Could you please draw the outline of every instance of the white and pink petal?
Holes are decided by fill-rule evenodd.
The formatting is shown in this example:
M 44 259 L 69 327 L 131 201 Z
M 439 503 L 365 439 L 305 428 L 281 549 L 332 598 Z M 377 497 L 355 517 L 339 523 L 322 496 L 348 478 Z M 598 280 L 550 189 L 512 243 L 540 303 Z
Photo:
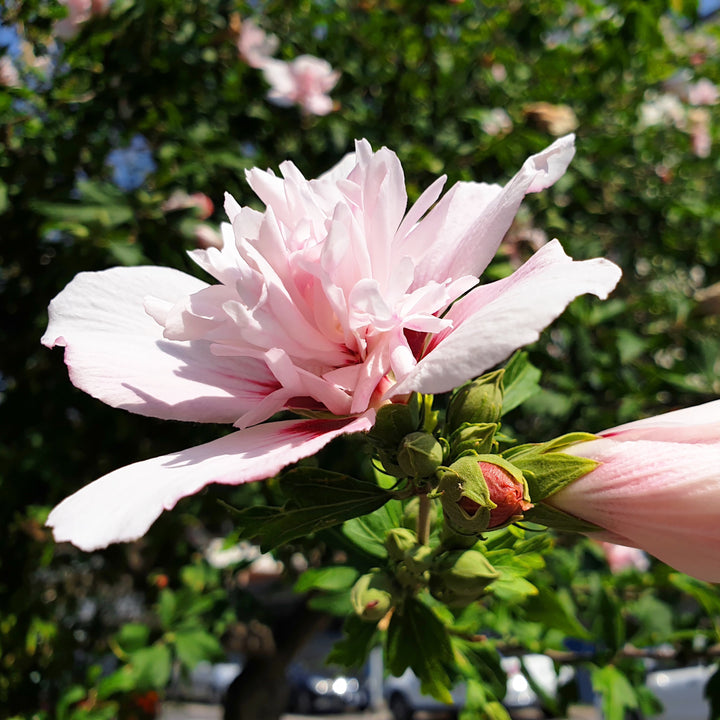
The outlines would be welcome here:
M 130 541 L 141 537 L 164 510 L 172 509 L 178 501 L 212 483 L 236 485 L 271 477 L 288 465 L 315 453 L 338 435 L 369 430 L 374 420 L 373 412 L 361 417 L 327 420 L 293 420 L 260 425 L 234 433 L 200 446 L 126 466 L 110 473 L 81 489 L 58 505 L 50 514 L 47 524 L 52 528 L 56 542 L 68 541 L 86 551 L 102 548 L 112 543 Z

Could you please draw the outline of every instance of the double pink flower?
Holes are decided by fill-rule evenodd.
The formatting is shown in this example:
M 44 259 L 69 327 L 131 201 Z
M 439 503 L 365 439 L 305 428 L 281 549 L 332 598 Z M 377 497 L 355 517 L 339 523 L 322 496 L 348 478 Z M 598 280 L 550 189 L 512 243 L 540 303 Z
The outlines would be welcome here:
M 624 425 L 601 433 L 598 439 L 576 445 L 564 452 L 600 461 L 599 467 L 549 498 L 547 502 L 561 510 L 603 528 L 604 532 L 592 534 L 593 538 L 643 549 L 675 568 L 708 582 L 720 582 L 720 400 L 699 406 L 676 411 Z
M 548 187 L 563 174 L 574 153 L 573 136 L 566 136 L 528 160 L 506 186 L 462 181 L 440 198 L 445 178 L 438 178 L 408 210 L 403 171 L 396 154 L 385 148 L 374 153 L 364 140 L 331 171 L 315 180 L 307 180 L 291 162 L 280 166 L 282 177 L 255 168 L 246 174 L 250 185 L 266 206 L 264 213 L 241 206 L 228 196 L 225 205 L 231 223 L 222 226 L 224 247 L 191 251 L 190 256 L 216 281 L 213 285 L 176 270 L 159 267 L 132 267 L 80 274 L 52 301 L 44 345 L 63 345 L 72 383 L 104 402 L 139 414 L 167 419 L 234 424 L 239 430 L 213 442 L 118 469 L 84 488 L 56 507 L 48 518 L 57 538 L 88 550 L 141 536 L 162 511 L 211 482 L 237 484 L 269 477 L 285 466 L 314 453 L 338 435 L 369 430 L 378 407 L 390 401 L 403 402 L 410 392 L 444 393 L 485 371 L 531 341 L 580 293 L 606 297 L 621 276 L 618 267 L 603 259 L 573 262 L 555 240 L 542 247 L 526 264 L 504 280 L 480 285 L 477 280 L 496 252 L 525 195 Z M 263 423 L 280 410 L 296 410 L 307 418 Z

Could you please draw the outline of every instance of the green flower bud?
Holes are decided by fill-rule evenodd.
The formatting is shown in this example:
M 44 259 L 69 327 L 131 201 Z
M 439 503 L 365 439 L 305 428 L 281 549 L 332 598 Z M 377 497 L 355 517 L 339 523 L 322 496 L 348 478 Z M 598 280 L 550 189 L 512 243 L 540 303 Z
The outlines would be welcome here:
M 475 550 L 469 549 L 445 553 L 437 558 L 430 575 L 429 590 L 434 597 L 451 607 L 464 607 L 480 598 L 485 593 L 487 586 L 499 577 L 499 573 L 494 569 L 482 552 Z
M 403 559 L 397 563 L 395 570 L 395 577 L 398 583 L 404 587 L 414 590 L 426 586 L 429 580 L 433 551 L 429 546 L 417 544 L 413 549 L 406 553 Z
M 490 521 L 490 511 L 496 507 L 492 501 L 476 455 L 468 455 L 460 458 L 444 471 L 440 478 L 437 489 L 439 493 L 446 523 L 452 531 L 461 535 L 479 535 L 487 529 Z
M 443 451 L 441 445 L 433 435 L 423 432 L 414 432 L 405 436 L 399 445 L 397 456 L 397 461 L 405 476 L 419 478 L 432 476 L 443 461 Z
M 396 562 L 402 561 L 408 553 L 412 551 L 418 544 L 416 533 L 409 529 L 405 528 L 394 528 L 387 532 L 384 543 L 386 550 L 391 561 Z
M 356 582 L 351 591 L 351 603 L 356 614 L 363 620 L 370 622 L 376 622 L 383 618 L 394 605 L 394 593 L 395 587 L 392 579 L 387 573 L 375 570 L 360 577 Z
M 378 457 L 386 472 L 401 478 L 405 473 L 398 464 L 397 458 L 398 446 L 404 437 L 418 430 L 420 422 L 419 408 L 417 399 L 414 395 L 408 404 L 393 403 L 384 405 L 378 410 L 375 423 L 372 429 L 367 433 L 367 437 L 375 449 Z
M 446 418 L 446 424 L 450 433 L 465 423 L 496 423 L 500 418 L 502 410 L 504 368 L 485 375 L 461 387 L 453 394 L 448 407 Z

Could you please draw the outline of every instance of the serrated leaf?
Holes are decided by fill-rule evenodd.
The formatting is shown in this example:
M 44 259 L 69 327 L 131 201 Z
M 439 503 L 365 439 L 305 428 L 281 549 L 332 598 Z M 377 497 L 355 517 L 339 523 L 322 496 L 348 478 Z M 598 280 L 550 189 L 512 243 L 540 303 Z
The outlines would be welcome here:
M 447 669 L 453 662 L 453 653 L 447 629 L 431 609 L 415 598 L 409 598 L 404 604 L 401 612 L 397 611 L 393 614 L 387 631 L 386 656 L 387 666 L 393 675 L 400 676 L 409 666 L 421 682 L 421 691 L 446 704 L 453 703 L 450 691 L 452 685 Z
M 366 662 L 367 658 L 375 643 L 377 628 L 376 624 L 364 621 L 354 614 L 348 614 L 343 626 L 344 637 L 335 644 L 327 659 L 327 664 L 334 664 L 349 668 L 360 667 Z
M 541 371 L 530 363 L 527 352 L 519 351 L 514 354 L 506 366 L 503 379 L 504 387 L 502 406 L 502 416 L 517 407 L 540 390 L 539 382 L 541 375 Z
M 336 567 L 315 568 L 311 568 L 303 572 L 293 588 L 295 592 L 300 593 L 312 590 L 337 591 L 349 589 L 353 584 L 359 575 L 358 571 L 354 568 L 346 566 L 334 566 Z
M 343 524 L 342 531 L 345 536 L 358 547 L 374 557 L 383 558 L 387 556 L 384 542 L 387 531 L 401 525 L 403 509 L 400 500 L 390 500 L 377 510 L 369 514 L 349 520 Z

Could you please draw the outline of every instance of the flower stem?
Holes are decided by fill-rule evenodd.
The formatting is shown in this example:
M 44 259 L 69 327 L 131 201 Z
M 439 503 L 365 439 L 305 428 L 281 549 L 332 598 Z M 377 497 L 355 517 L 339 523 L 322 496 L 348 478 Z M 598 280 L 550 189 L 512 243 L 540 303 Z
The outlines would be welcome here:
M 418 496 L 419 502 L 419 506 L 417 520 L 417 533 L 418 543 L 424 545 L 428 544 L 429 539 L 430 521 L 430 500 L 427 493 L 422 493 Z

